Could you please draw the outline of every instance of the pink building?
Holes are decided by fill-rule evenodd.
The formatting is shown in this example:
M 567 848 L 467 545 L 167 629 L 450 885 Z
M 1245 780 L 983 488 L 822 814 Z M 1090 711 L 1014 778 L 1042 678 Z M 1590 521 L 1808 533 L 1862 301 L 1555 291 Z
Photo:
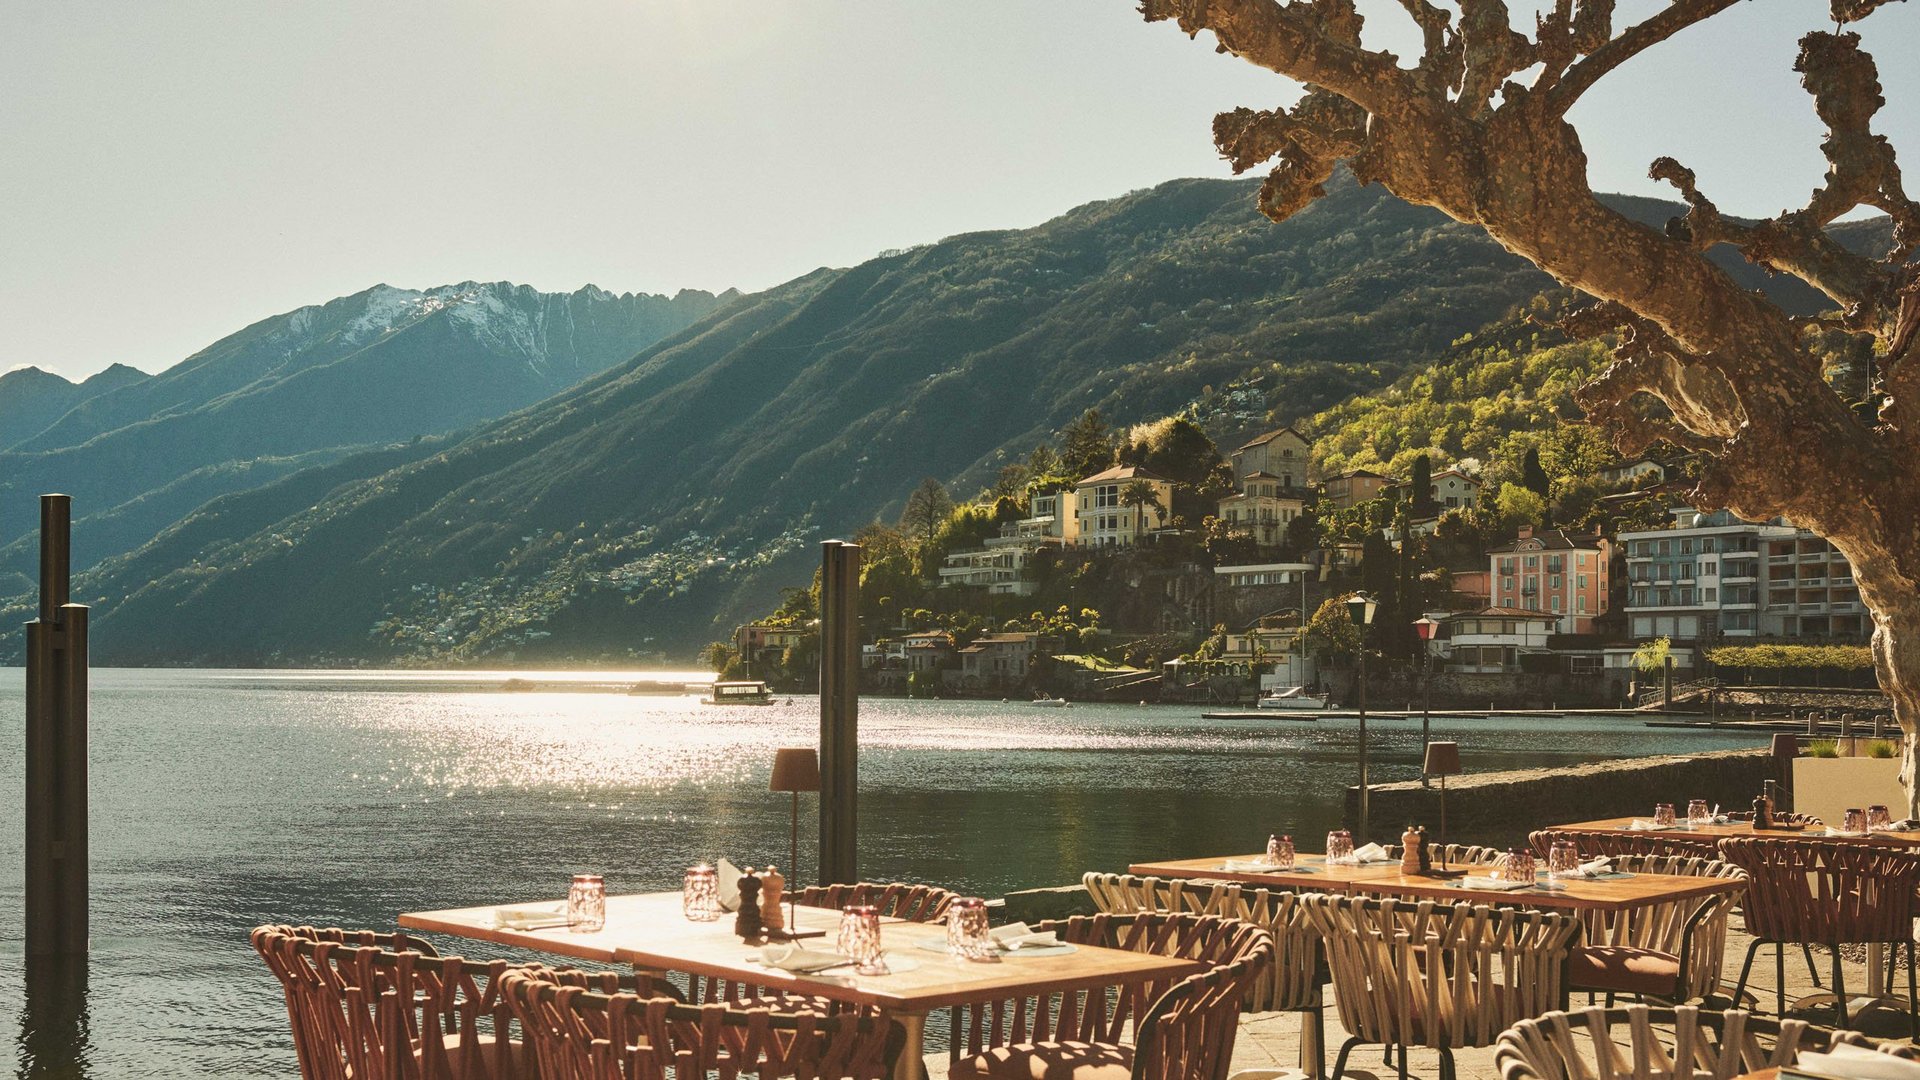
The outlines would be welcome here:
M 1596 618 L 1608 609 L 1611 544 L 1605 537 L 1567 534 L 1564 530 L 1521 527 L 1515 541 L 1489 550 L 1489 571 L 1492 606 L 1554 615 L 1560 633 L 1592 633 Z

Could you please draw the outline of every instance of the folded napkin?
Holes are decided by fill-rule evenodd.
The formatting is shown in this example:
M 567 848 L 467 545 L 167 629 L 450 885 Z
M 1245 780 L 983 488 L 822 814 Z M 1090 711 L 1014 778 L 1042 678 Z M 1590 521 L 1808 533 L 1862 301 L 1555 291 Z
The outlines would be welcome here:
M 1392 861 L 1391 857 L 1384 847 L 1376 843 L 1370 843 L 1354 850 L 1354 858 L 1357 863 L 1362 864 L 1378 863 Z
M 1797 1069 L 1849 1080 L 1920 1080 L 1920 1062 L 1907 1061 L 1889 1054 L 1846 1044 L 1835 1045 L 1829 1052 L 1802 1052 L 1799 1056 Z
M 1670 826 L 1658 824 L 1650 819 L 1642 819 L 1634 818 L 1628 827 L 1629 831 L 1662 831 L 1677 828 L 1677 825 Z
M 552 902 L 547 904 L 497 907 L 492 913 L 495 928 L 520 930 L 565 926 L 567 918 L 564 908 L 564 902 Z
M 1461 879 L 1461 888 L 1480 889 L 1502 891 L 1511 891 L 1531 887 L 1525 883 L 1508 881 L 1482 876 L 1469 876 Z
M 764 946 L 759 957 L 765 966 L 798 974 L 812 973 L 848 965 L 852 962 L 849 957 L 829 950 L 810 950 L 791 944 Z
M 1572 876 L 1587 878 L 1597 877 L 1611 872 L 1611 863 L 1609 857 L 1602 857 L 1579 864 Z
M 740 903 L 740 893 L 739 882 L 744 873 L 735 865 L 724 857 L 717 860 L 716 867 L 716 884 L 717 900 L 722 910 L 731 912 L 738 910 Z
M 1864 831 L 1849 831 L 1829 826 L 1825 830 L 1824 835 L 1830 837 L 1843 837 L 1854 838 L 1867 836 L 1869 834 Z
M 1016 922 L 992 929 L 989 933 L 989 940 L 996 946 L 1005 951 L 1017 951 L 1021 949 L 1051 947 L 1060 944 L 1056 932 L 1034 932 L 1026 922 Z

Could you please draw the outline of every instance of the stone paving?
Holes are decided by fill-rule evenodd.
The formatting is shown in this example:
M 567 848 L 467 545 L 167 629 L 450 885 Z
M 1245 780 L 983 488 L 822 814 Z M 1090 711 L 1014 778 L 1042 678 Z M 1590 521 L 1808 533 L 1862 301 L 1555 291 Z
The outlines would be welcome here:
M 1286 1013 L 1249 1014 L 1242 1019 L 1230 1074 L 1251 1073 L 1246 1079 L 1291 1076 L 1298 1065 L 1302 1015 Z M 1771 948 L 1761 949 L 1748 984 L 1748 994 L 1758 1002 L 1748 1006 L 1769 1019 L 1774 1015 L 1776 992 Z M 1359 1080 L 1394 1080 L 1398 1069 L 1382 1063 L 1382 1050 L 1378 1047 L 1357 1047 L 1350 1057 L 1344 1076 Z M 1491 1049 L 1462 1049 L 1455 1054 L 1459 1080 L 1497 1080 Z M 1810 979 L 1805 960 L 1790 948 L 1786 958 L 1786 986 L 1790 1011 L 1795 1000 L 1819 993 Z M 1731 990 L 1751 939 L 1734 929 L 1729 936 L 1723 971 L 1724 987 Z M 1905 1015 L 1882 1012 L 1864 1026 L 1873 1036 L 1905 1039 L 1907 1030 Z M 1409 1075 L 1424 1080 L 1438 1080 L 1439 1060 L 1437 1052 L 1415 1048 L 1409 1056 Z M 1332 990 L 1328 986 L 1327 1067 L 1331 1069 L 1337 1050 L 1346 1037 L 1332 1006 Z M 1851 992 L 1864 986 L 1863 954 L 1853 954 L 1845 971 Z M 944 1053 L 927 1058 L 930 1078 L 946 1077 L 948 1061 Z M 1831 961 L 1828 953 L 1815 949 L 1814 960 L 1826 984 Z M 1822 1016 L 1807 1012 L 1793 1014 L 1827 1028 L 1831 1023 L 1830 1004 Z M 1903 992 L 1906 976 L 1903 959 L 1896 986 Z M 1584 1006 L 1584 996 L 1576 996 L 1574 1006 Z

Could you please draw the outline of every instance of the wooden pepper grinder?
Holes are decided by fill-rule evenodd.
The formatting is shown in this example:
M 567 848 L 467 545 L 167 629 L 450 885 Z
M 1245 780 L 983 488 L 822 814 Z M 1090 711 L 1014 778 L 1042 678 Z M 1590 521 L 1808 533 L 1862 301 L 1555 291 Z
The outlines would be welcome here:
M 769 936 L 778 937 L 785 929 L 786 914 L 781 905 L 785 879 L 776 866 L 770 865 L 761 876 L 761 901 L 759 905 L 763 924 Z
M 1432 870 L 1431 855 L 1423 825 L 1417 829 L 1419 849 L 1418 862 L 1418 873 L 1424 876 L 1430 874 Z
M 1418 874 L 1423 860 L 1422 853 L 1422 834 L 1410 823 L 1401 836 L 1403 850 L 1401 862 L 1401 873 L 1411 875 Z
M 757 943 L 766 933 L 760 907 L 761 882 L 752 867 L 748 867 L 739 879 L 740 904 L 736 917 L 734 931 L 744 942 Z

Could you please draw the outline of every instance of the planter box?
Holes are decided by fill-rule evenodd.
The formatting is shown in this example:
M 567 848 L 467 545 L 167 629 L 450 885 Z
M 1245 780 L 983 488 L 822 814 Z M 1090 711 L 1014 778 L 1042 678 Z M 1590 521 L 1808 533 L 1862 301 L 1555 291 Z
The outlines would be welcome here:
M 1796 812 L 1813 815 L 1834 826 L 1840 825 L 1845 810 L 1879 804 L 1888 806 L 1896 818 L 1902 817 L 1907 795 L 1898 780 L 1900 760 L 1862 757 L 1823 758 L 1800 757 L 1793 760 L 1793 805 Z

